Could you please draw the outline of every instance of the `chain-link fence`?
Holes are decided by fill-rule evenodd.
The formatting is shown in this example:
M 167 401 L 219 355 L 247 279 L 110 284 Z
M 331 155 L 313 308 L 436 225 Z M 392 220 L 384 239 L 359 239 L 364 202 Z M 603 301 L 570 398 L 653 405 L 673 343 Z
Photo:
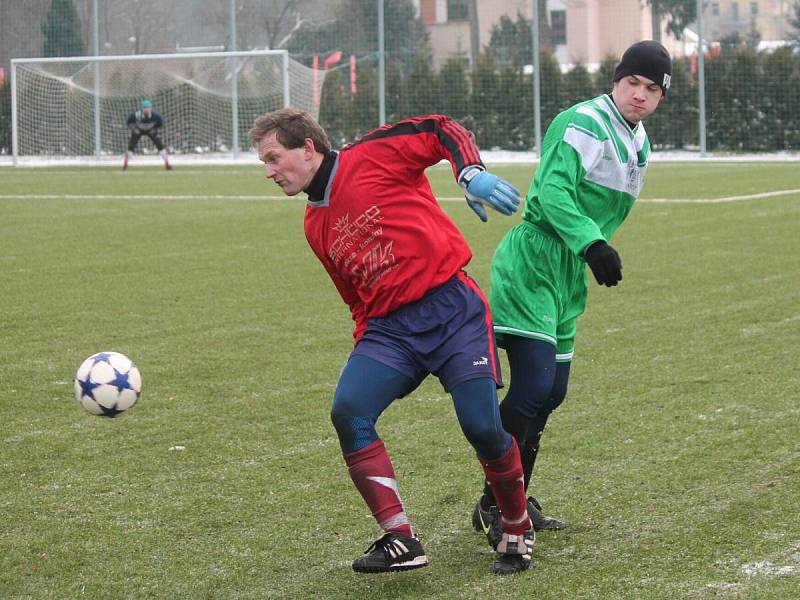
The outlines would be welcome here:
M 482 148 L 535 151 L 540 134 L 557 112 L 588 97 L 610 91 L 613 67 L 628 44 L 641 39 L 660 39 L 673 56 L 672 86 L 662 107 L 646 124 L 655 149 L 697 149 L 713 151 L 800 151 L 800 0 L 760 0 L 755 2 L 680 0 L 135 0 L 1 0 L 0 9 L 0 153 L 11 152 L 11 59 L 26 57 L 103 56 L 283 49 L 311 75 L 303 93 L 336 144 L 341 144 L 387 121 L 418 114 L 447 113 L 473 129 Z M 18 113 L 34 110 L 35 103 L 19 102 Z M 231 147 L 228 138 L 219 145 Z

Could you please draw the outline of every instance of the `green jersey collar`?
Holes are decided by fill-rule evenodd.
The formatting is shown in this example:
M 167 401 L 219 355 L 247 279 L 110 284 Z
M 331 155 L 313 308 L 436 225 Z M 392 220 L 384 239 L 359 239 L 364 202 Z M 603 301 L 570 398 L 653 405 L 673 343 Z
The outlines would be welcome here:
M 621 114 L 609 94 L 603 94 L 596 99 L 597 103 L 602 105 L 611 115 L 615 119 L 629 131 L 631 132 L 631 138 L 635 138 L 636 135 L 641 126 L 641 121 L 631 128 L 631 127 Z

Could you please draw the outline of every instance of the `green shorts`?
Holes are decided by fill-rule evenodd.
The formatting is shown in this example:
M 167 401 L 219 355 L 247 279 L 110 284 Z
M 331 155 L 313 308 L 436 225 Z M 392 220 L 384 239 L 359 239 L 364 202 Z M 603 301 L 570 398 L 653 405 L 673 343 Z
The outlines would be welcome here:
M 559 239 L 524 221 L 508 231 L 500 243 L 493 257 L 491 270 L 490 301 L 497 345 L 505 348 L 504 335 L 513 335 L 546 341 L 556 346 L 556 361 L 569 362 L 573 358 L 577 319 L 585 310 L 587 291 L 585 263 Z

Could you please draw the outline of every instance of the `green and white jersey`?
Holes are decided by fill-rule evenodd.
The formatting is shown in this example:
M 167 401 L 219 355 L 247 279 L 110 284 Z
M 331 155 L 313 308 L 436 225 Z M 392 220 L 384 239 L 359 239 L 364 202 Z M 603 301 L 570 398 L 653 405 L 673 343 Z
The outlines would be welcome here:
M 560 113 L 550 125 L 543 140 L 541 161 L 527 196 L 523 219 L 546 234 L 558 236 L 577 256 L 591 243 L 598 240 L 608 241 L 627 216 L 641 190 L 648 163 L 650 145 L 642 123 L 630 128 L 609 96 L 604 95 L 582 102 Z

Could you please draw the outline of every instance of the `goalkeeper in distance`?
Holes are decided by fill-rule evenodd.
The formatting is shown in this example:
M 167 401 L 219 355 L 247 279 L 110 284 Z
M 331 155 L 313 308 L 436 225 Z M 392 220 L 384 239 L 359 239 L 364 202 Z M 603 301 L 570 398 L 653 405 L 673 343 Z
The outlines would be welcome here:
M 144 99 L 141 103 L 141 108 L 130 113 L 127 119 L 127 125 L 131 132 L 127 150 L 124 155 L 123 170 L 127 170 L 129 160 L 132 156 L 142 136 L 149 137 L 157 149 L 164 162 L 166 170 L 172 170 L 167 150 L 158 133 L 164 124 L 164 117 L 152 108 L 152 102 Z

